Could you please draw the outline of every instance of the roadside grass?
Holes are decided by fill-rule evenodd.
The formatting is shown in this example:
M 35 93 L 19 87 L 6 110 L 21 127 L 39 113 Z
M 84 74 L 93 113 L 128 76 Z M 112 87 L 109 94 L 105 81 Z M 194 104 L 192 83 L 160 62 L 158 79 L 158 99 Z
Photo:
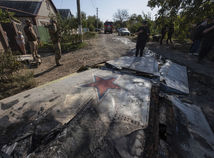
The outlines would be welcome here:
M 79 37 L 78 35 L 74 35 L 67 38 L 61 42 L 61 46 L 63 54 L 64 53 L 66 53 L 70 51 L 74 51 L 80 49 L 81 49 L 87 46 L 87 42 L 85 41 L 92 39 L 96 37 L 97 33 L 93 32 L 87 32 L 85 33 L 84 33 L 83 37 L 83 40 L 86 40 L 82 42 L 83 43 L 79 42 Z M 39 46 L 40 51 L 49 50 L 53 50 L 53 45 L 50 41 L 50 43 L 41 43 L 40 48 Z
M 83 38 L 84 40 L 88 40 L 96 37 L 97 33 L 93 32 L 86 32 L 85 34 L 84 32 Z
M 70 42 L 66 42 L 68 43 L 63 43 L 61 44 L 62 50 L 62 52 L 67 53 L 65 52 L 73 51 L 83 48 L 87 46 L 87 43 L 85 42 L 73 44 Z
M 17 61 L 15 57 L 13 56 L 11 52 L 7 52 L 0 54 L 0 99 L 2 99 L 11 96 L 28 89 L 32 88 L 36 86 L 36 83 L 33 77 L 33 72 L 25 71 L 25 68 L 23 64 Z

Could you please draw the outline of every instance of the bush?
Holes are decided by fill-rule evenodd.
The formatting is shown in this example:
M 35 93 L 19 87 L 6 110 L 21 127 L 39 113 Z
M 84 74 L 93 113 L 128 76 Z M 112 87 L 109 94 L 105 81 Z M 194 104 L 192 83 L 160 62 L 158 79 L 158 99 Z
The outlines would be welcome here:
M 88 40 L 92 38 L 96 37 L 96 33 L 94 32 L 86 32 L 85 34 L 84 32 L 83 38 L 84 40 Z
M 5 52 L 0 55 L 0 81 L 3 82 L 5 80 L 11 80 L 9 79 L 13 78 L 14 73 L 18 72 L 21 68 L 22 67 L 21 63 L 17 61 L 15 57 L 13 56 L 12 52 Z
M 23 65 L 19 62 L 17 61 L 15 56 L 12 55 L 12 52 L 6 52 L 2 54 L 0 54 L 0 99 L 2 99 L 23 91 L 36 86 L 36 83 L 33 77 L 33 73 L 31 72 L 24 73 L 20 71 L 22 71 Z

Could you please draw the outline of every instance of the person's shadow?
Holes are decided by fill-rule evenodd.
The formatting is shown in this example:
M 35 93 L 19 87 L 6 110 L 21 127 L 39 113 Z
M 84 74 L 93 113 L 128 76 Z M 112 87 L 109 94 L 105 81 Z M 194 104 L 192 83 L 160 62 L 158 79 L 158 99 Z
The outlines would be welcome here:
M 55 66 L 51 67 L 48 69 L 44 71 L 34 75 L 34 78 L 36 78 L 45 74 L 46 73 L 50 72 L 56 68 L 57 68 L 56 64 Z

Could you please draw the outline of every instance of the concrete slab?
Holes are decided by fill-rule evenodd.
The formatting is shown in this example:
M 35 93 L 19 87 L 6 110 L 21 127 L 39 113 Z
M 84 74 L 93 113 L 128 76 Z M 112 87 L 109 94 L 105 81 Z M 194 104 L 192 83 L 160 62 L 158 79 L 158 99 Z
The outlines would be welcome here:
M 26 54 L 28 55 L 18 55 L 16 56 L 18 61 L 27 61 L 25 60 L 33 61 L 33 56 L 30 54 Z

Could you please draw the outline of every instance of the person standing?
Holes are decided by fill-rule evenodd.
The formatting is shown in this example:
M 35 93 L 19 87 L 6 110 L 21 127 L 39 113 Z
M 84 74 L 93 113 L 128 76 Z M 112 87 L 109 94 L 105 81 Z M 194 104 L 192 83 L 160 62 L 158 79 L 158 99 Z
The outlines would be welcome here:
M 62 52 L 61 51 L 60 36 L 59 30 L 57 28 L 57 24 L 55 20 L 51 20 L 51 21 L 50 25 L 47 26 L 49 31 L 50 36 L 52 41 L 55 53 L 55 58 L 56 66 L 61 66 L 62 64 L 60 62 Z
M 166 43 L 168 44 L 168 40 L 170 40 L 170 43 L 173 44 L 172 40 L 172 36 L 174 32 L 174 24 L 170 24 L 169 28 L 168 29 L 168 35 Z
M 192 37 L 191 37 L 193 42 L 190 48 L 190 52 L 189 53 L 193 55 L 198 55 L 198 53 L 200 46 L 202 38 L 202 35 L 203 31 L 207 25 L 208 19 L 208 18 L 206 19 L 202 23 L 198 23 L 192 30 Z
M 22 53 L 22 54 L 26 55 L 25 42 L 25 40 L 23 34 L 19 31 L 18 30 L 18 35 L 16 37 L 16 41 Z
M 143 25 L 137 30 L 136 34 L 138 35 L 137 39 L 136 48 L 136 52 L 135 56 L 137 57 L 140 51 L 140 57 L 142 57 L 144 48 L 145 48 L 146 42 L 148 41 L 150 33 L 150 30 L 147 24 L 147 21 L 145 21 L 141 24 Z
M 206 56 L 212 49 L 214 45 L 214 17 L 210 18 L 211 22 L 207 25 L 202 34 L 203 38 L 202 39 L 201 49 L 199 53 L 198 60 L 199 63 L 203 62 L 202 61 Z
M 39 56 L 38 53 L 38 39 L 32 25 L 30 20 L 26 20 L 25 23 L 26 21 L 26 26 L 24 28 L 25 33 L 27 37 L 30 47 L 30 50 L 32 54 L 34 61 L 37 61 L 35 62 L 41 64 L 40 54 Z
M 160 45 L 162 45 L 162 42 L 167 32 L 168 27 L 167 23 L 166 26 L 165 24 L 161 31 L 161 36 Z

